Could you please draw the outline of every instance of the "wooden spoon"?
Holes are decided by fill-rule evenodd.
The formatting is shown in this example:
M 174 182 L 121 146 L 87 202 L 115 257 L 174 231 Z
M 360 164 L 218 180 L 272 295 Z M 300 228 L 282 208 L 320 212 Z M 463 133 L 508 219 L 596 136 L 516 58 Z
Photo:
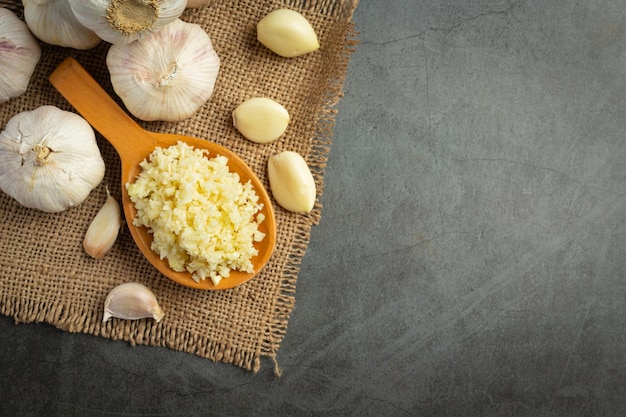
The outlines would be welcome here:
M 173 134 L 165 134 L 146 131 L 135 122 L 104 90 L 79 63 L 69 56 L 52 73 L 49 78 L 51 83 L 84 118 L 112 144 L 121 158 L 121 185 L 122 205 L 128 228 L 139 249 L 151 264 L 173 281 L 192 288 L 213 290 L 233 288 L 249 280 L 258 273 L 270 259 L 276 243 L 276 225 L 272 203 L 268 194 L 261 182 L 247 164 L 232 152 L 221 146 L 202 139 Z M 210 157 L 221 155 L 227 157 L 230 170 L 238 174 L 243 183 L 250 180 L 263 206 L 262 212 L 266 217 L 258 229 L 267 235 L 262 241 L 255 244 L 259 254 L 252 259 L 255 271 L 248 273 L 233 270 L 228 278 L 222 279 L 216 287 L 209 278 L 196 283 L 188 272 L 176 272 L 169 267 L 167 260 L 160 259 L 159 255 L 151 249 L 152 236 L 145 227 L 135 227 L 132 222 L 136 214 L 136 210 L 126 191 L 126 183 L 133 182 L 141 170 L 139 163 L 147 157 L 157 147 L 165 148 L 175 144 L 180 140 L 194 147 L 207 149 Z

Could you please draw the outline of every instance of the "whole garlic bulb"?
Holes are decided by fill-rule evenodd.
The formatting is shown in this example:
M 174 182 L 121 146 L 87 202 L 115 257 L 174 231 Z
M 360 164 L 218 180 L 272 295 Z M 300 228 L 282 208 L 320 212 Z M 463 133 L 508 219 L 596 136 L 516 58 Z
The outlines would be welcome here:
M 54 45 L 82 50 L 90 49 L 98 45 L 102 40 L 92 31 L 80 24 L 74 15 L 67 0 L 23 0 L 24 12 L 24 16 L 26 23 L 35 36 L 44 42 Z
M 200 26 L 177 19 L 158 32 L 146 37 L 140 42 L 112 45 L 108 52 L 106 61 L 114 91 L 122 100 L 128 111 L 138 118 L 145 121 L 180 121 L 193 115 L 212 95 L 220 66 L 220 60 L 213 47 L 210 37 Z
M 89 194 L 103 179 L 105 166 L 98 147 L 93 129 L 81 116 L 52 106 L 43 106 L 34 110 L 18 113 L 9 120 L 4 131 L 0 132 L 0 188 L 22 205 L 48 212 L 59 212 L 83 202 Z
M 102 39 L 112 44 L 129 43 L 160 30 L 166 25 L 179 17 L 185 9 L 188 0 L 62 0 L 68 1 L 78 21 L 95 32 Z
M 38 43 L 29 30 L 26 24 L 8 9 L 0 8 L 0 104 L 14 97 L 18 97 L 26 91 L 41 55 L 41 49 Z

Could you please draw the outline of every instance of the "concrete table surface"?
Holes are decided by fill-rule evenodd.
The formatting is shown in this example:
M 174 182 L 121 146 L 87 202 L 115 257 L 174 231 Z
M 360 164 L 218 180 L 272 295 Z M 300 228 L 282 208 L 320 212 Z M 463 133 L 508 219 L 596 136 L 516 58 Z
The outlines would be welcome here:
M 86 335 L 64 333 L 48 325 L 14 325 L 12 318 L 0 317 L 0 416 L 626 416 L 626 1 L 504 0 L 382 1 L 362 0 L 354 16 L 361 42 L 351 60 L 327 171 L 321 224 L 315 227 L 299 278 L 295 306 L 278 359 L 284 375 L 276 379 L 269 359 L 258 374 L 167 349 L 136 346 Z

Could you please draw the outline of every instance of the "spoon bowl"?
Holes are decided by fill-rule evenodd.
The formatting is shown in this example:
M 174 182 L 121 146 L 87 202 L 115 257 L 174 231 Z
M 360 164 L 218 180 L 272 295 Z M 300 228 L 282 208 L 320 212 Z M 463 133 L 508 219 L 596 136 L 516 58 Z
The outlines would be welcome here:
M 276 223 L 271 200 L 262 183 L 247 164 L 233 152 L 207 140 L 180 135 L 149 132 L 137 124 L 107 93 L 75 59 L 68 57 L 53 71 L 49 78 L 50 82 L 61 94 L 116 150 L 121 160 L 121 186 L 122 204 L 127 226 L 138 248 L 149 262 L 164 275 L 176 282 L 185 286 L 198 289 L 213 290 L 233 288 L 246 282 L 258 274 L 271 257 L 276 243 Z M 254 266 L 253 272 L 249 273 L 232 270 L 229 277 L 223 279 L 216 285 L 208 278 L 197 283 L 188 272 L 178 272 L 171 269 L 166 259 L 161 259 L 157 253 L 151 249 L 152 236 L 147 228 L 133 226 L 136 210 L 126 190 L 126 184 L 133 182 L 142 170 L 139 164 L 151 154 L 156 147 L 166 148 L 183 141 L 192 147 L 208 150 L 208 157 L 220 155 L 227 157 L 230 171 L 238 174 L 242 183 L 250 181 L 263 206 L 261 212 L 266 218 L 259 226 L 259 230 L 265 234 L 264 240 L 254 244 L 259 253 L 251 260 Z

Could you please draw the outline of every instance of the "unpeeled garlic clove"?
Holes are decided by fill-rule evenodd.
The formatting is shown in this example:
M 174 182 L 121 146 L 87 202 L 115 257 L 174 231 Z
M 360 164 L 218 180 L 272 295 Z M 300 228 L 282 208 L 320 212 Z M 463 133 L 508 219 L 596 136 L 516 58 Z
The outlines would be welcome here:
M 120 284 L 112 289 L 105 299 L 103 323 L 113 317 L 128 320 L 135 320 L 145 318 L 153 318 L 157 323 L 161 320 L 165 314 L 159 305 L 155 295 L 149 288 L 142 284 L 134 282 Z
M 290 120 L 290 116 L 287 110 L 279 103 L 269 98 L 261 97 L 256 97 L 247 100 L 237 106 L 232 115 L 235 128 L 245 137 L 250 140 L 257 143 L 268 143 L 277 139 L 284 133 L 288 126 Z
M 83 243 L 84 250 L 92 257 L 96 259 L 102 259 L 112 247 L 116 240 L 122 223 L 121 218 L 120 206 L 116 200 L 111 195 L 107 186 L 106 190 L 107 194 L 107 199 L 92 221 L 86 233 Z
M 257 23 L 257 37 L 258 41 L 278 55 L 285 57 L 295 57 L 309 53 L 317 50 L 320 46 L 318 38 L 313 28 L 308 20 L 301 14 L 293 10 L 287 9 L 276 9 L 268 14 Z
M 311 211 L 314 205 L 316 197 L 316 188 L 314 179 L 311 172 L 302 156 L 296 152 L 290 151 L 285 151 L 271 156 L 268 161 L 268 175 L 272 194 L 278 203 L 288 211 L 306 213 Z

